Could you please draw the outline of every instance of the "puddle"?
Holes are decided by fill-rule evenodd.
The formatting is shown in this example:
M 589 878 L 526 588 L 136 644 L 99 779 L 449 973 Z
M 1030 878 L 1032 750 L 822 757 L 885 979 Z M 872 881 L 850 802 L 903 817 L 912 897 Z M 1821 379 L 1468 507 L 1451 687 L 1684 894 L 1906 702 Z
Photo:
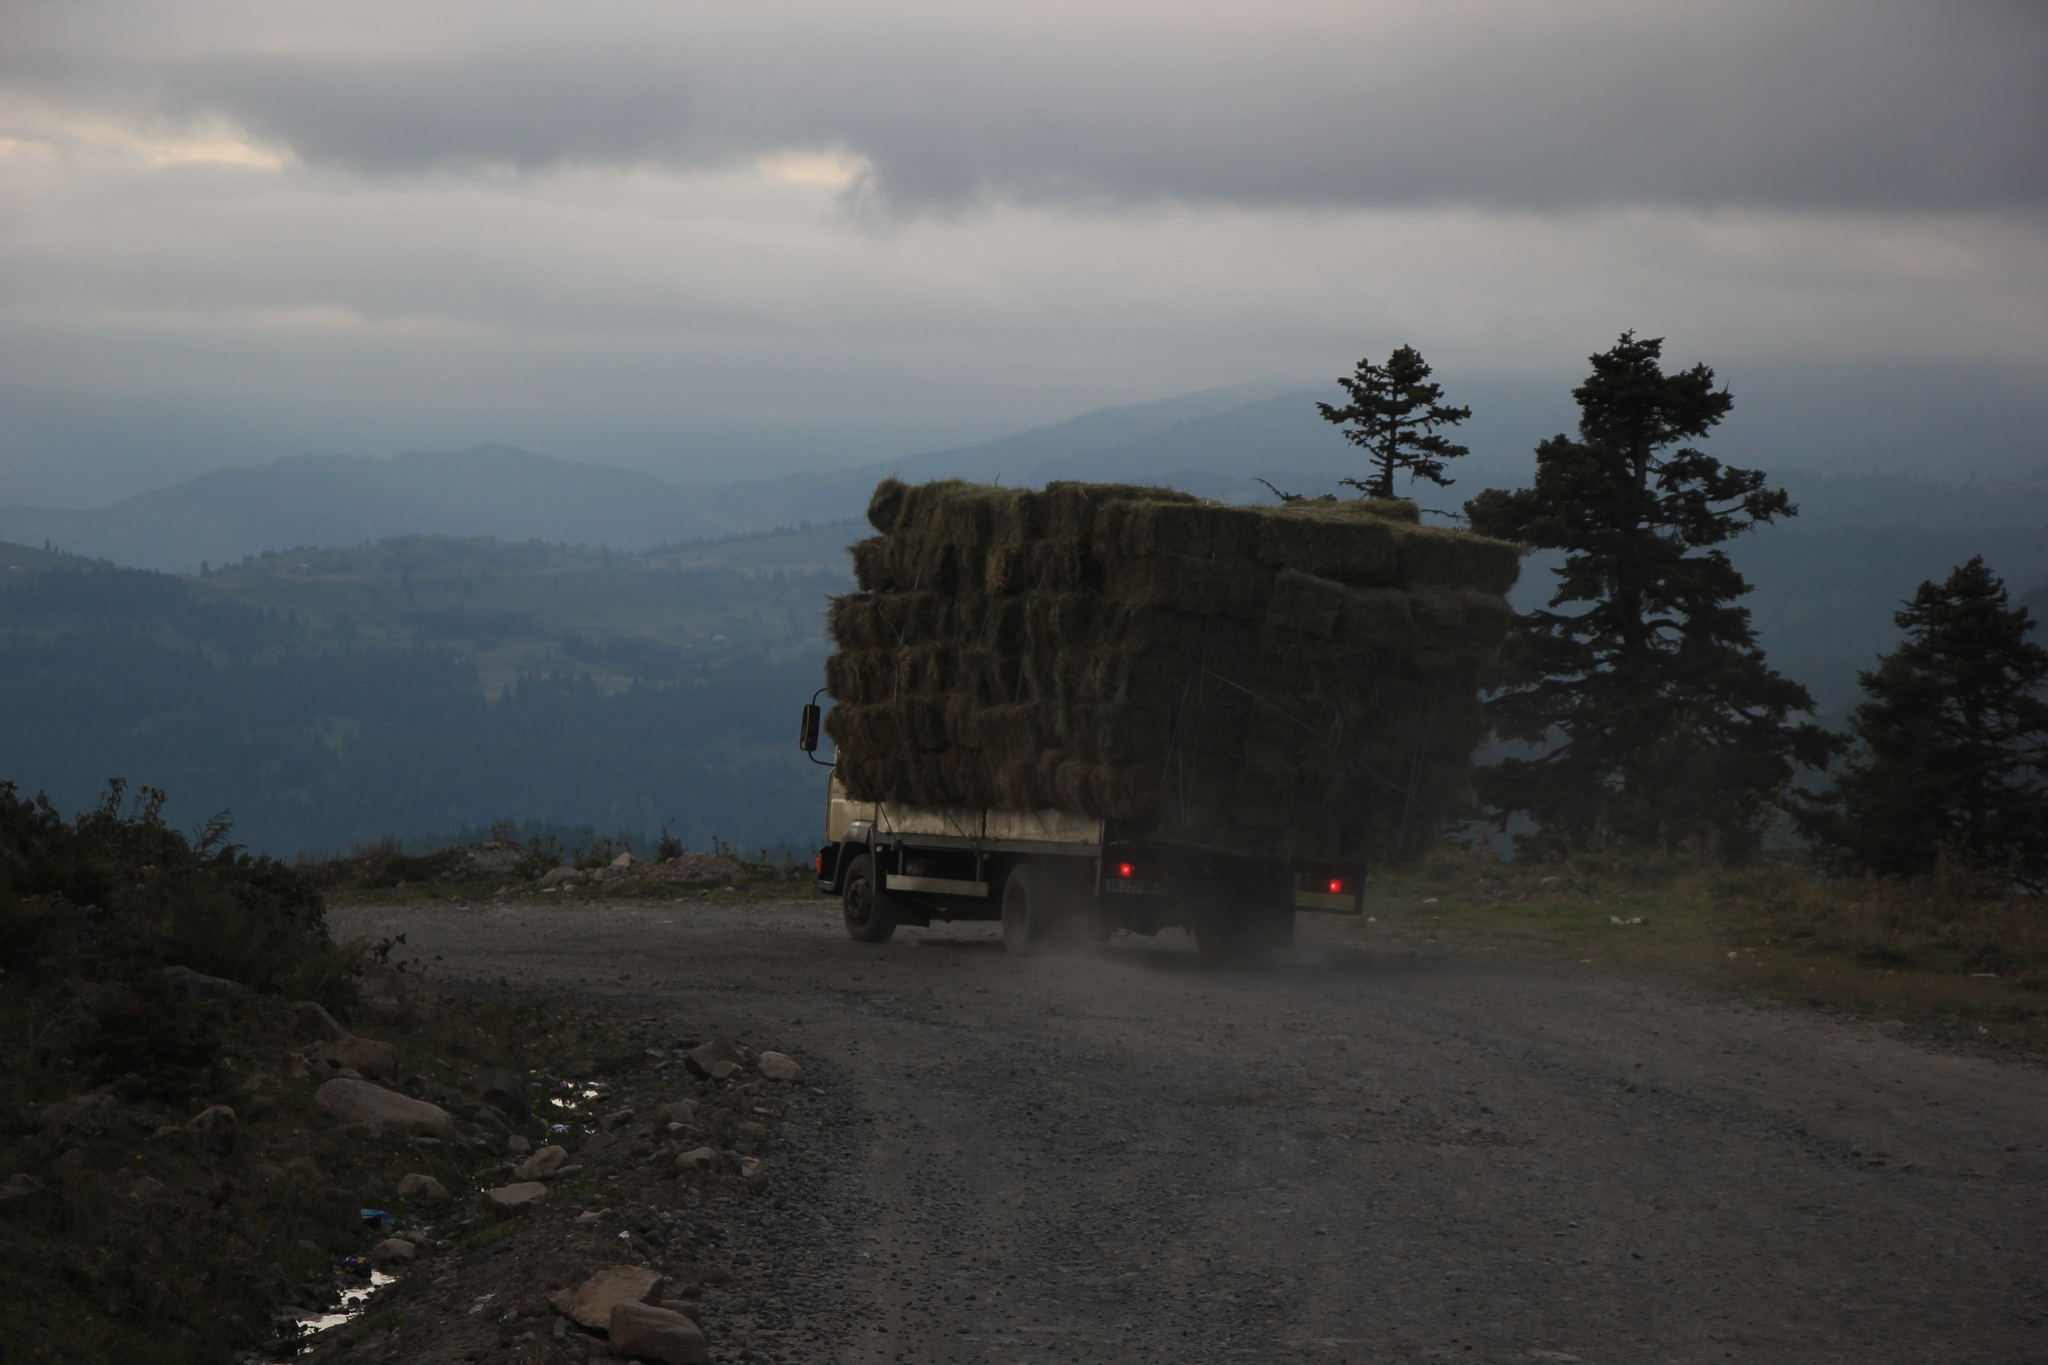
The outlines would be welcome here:
M 308 1336 L 340 1326 L 352 1320 L 363 1312 L 369 1300 L 379 1289 L 396 1282 L 396 1277 L 379 1270 L 371 1270 L 368 1282 L 344 1286 L 341 1293 L 341 1304 L 338 1311 L 323 1313 L 301 1310 L 291 1314 L 289 1320 L 302 1324 Z

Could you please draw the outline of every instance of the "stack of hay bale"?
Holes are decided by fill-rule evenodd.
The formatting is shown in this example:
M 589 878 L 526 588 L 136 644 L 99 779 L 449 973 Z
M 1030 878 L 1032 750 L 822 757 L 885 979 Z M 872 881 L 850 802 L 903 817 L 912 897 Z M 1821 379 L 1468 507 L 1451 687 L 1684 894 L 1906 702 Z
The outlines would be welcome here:
M 1033 492 L 951 481 L 912 486 L 888 479 L 875 490 L 868 519 L 881 534 L 852 548 L 859 591 L 834 600 L 828 618 L 837 649 L 826 665 L 839 776 L 852 797 L 917 805 L 1072 811 L 1111 820 L 1122 837 L 1300 859 L 1387 859 L 1431 839 L 1465 786 L 1470 754 L 1484 731 L 1477 686 L 1512 620 L 1504 595 L 1518 573 L 1519 551 L 1499 541 L 1420 524 L 1413 502 L 1326 501 L 1260 508 L 1220 505 L 1161 488 L 1057 482 Z

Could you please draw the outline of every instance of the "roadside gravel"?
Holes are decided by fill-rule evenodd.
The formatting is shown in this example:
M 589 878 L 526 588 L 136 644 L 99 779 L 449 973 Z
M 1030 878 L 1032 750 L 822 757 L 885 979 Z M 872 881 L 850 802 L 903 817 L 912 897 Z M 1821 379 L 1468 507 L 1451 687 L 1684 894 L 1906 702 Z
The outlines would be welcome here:
M 748 1250 L 725 1310 L 705 1312 L 715 1359 L 877 1362 L 1368 1361 L 2040 1361 L 2048 1350 L 2048 1068 L 1927 1050 L 1885 1028 L 1575 970 L 1446 962 L 1394 942 L 1372 952 L 1320 943 L 1313 923 L 1291 959 L 1259 970 L 1210 968 L 1173 933 L 1060 958 L 1009 958 L 989 925 L 907 930 L 881 948 L 848 942 L 823 899 L 789 904 L 345 908 L 329 912 L 337 936 L 404 934 L 425 968 L 450 979 L 546 988 L 634 1018 L 798 1053 L 818 1087 L 810 1111 L 792 1110 L 777 1136 L 802 1152 L 771 1196 L 722 1204 Z

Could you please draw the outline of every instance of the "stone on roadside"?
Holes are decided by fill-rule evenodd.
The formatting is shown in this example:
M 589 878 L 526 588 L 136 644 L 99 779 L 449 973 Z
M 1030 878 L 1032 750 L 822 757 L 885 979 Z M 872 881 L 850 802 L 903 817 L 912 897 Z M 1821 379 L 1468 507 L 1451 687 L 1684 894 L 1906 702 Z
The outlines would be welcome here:
M 625 851 L 616 856 L 610 863 L 610 867 L 617 869 L 631 869 L 635 864 L 636 860 L 630 851 Z
M 616 1354 L 663 1362 L 667 1365 L 708 1365 L 710 1356 L 707 1339 L 698 1325 L 682 1314 L 660 1307 L 627 1301 L 618 1303 L 613 1309 L 608 1323 L 610 1348 Z
M 581 883 L 582 873 L 572 866 L 562 865 L 552 869 L 540 878 L 539 885 L 543 888 Z
M 488 1132 L 500 1135 L 508 1134 L 510 1130 L 500 1115 L 488 1106 L 478 1105 L 471 1114 L 471 1122 Z
M 501 1066 L 492 1066 L 477 1074 L 473 1088 L 479 1099 L 508 1116 L 524 1121 L 531 1117 L 532 1109 L 528 1088 L 522 1077 Z
M 691 1074 L 701 1079 L 712 1078 L 718 1065 L 729 1064 L 736 1069 L 744 1066 L 744 1056 L 729 1042 L 720 1038 L 713 1038 L 684 1054 L 685 1065 Z
M 322 1005 L 311 1001 L 298 1001 L 294 1006 L 294 1032 L 304 1029 L 331 1041 L 346 1036 L 347 1032 Z
M 549 1188 L 541 1182 L 517 1182 L 486 1191 L 486 1198 L 495 1206 L 506 1209 L 517 1209 L 535 1206 L 545 1202 Z
M 147 1175 L 138 1177 L 130 1188 L 129 1193 L 132 1198 L 139 1200 L 153 1199 L 166 1193 L 168 1187 L 161 1181 Z
M 566 1161 L 567 1155 L 566 1149 L 557 1145 L 548 1145 L 536 1151 L 514 1170 L 515 1179 L 521 1181 L 544 1180 L 556 1174 Z
M 45 1127 L 55 1130 L 79 1129 L 96 1131 L 111 1122 L 118 1113 L 119 1103 L 115 1096 L 103 1092 L 70 1097 L 45 1107 L 39 1115 Z
M 636 1266 L 613 1266 L 597 1273 L 573 1290 L 563 1289 L 548 1296 L 548 1301 L 556 1310 L 584 1327 L 596 1330 L 609 1328 L 614 1309 L 619 1303 L 658 1304 L 661 1298 L 664 1278 L 659 1272 Z
M 611 1132 L 628 1123 L 635 1117 L 635 1111 L 629 1107 L 603 1116 L 599 1120 L 600 1131 Z
M 311 1053 L 310 1061 L 327 1062 L 339 1067 L 353 1069 L 361 1075 L 397 1079 L 399 1056 L 397 1048 L 389 1043 L 345 1033 Z
M 313 1104 L 317 1110 L 341 1122 L 397 1131 L 446 1140 L 456 1139 L 457 1132 L 453 1118 L 439 1106 L 392 1091 L 363 1080 L 337 1077 L 324 1083 L 315 1094 Z
M 398 1196 L 403 1199 L 422 1199 L 431 1203 L 446 1203 L 450 1198 L 449 1190 L 434 1177 L 421 1173 L 409 1173 L 401 1181 L 398 1187 Z
M 701 1146 L 678 1155 L 675 1162 L 678 1172 L 697 1171 L 706 1171 L 715 1168 L 720 1158 L 718 1152 L 709 1147 Z
M 398 1238 L 388 1238 L 376 1244 L 369 1253 L 369 1257 L 372 1262 L 378 1264 L 413 1260 L 416 1255 L 416 1248 L 412 1242 Z
M 524 1135 L 514 1134 L 506 1139 L 505 1147 L 508 1152 L 524 1157 L 531 1154 L 533 1150 L 530 1142 Z
M 806 1078 L 801 1066 L 793 1059 L 779 1052 L 768 1051 L 760 1054 L 756 1064 L 762 1076 L 768 1080 L 793 1084 L 802 1084 Z
M 661 1123 L 671 1122 L 688 1124 L 696 1122 L 698 1103 L 693 1099 L 685 1099 L 664 1104 L 656 1110 L 657 1121 Z
M 252 989 L 241 983 L 204 974 L 180 965 L 163 967 L 162 974 L 168 987 L 190 1004 L 233 994 L 248 994 Z

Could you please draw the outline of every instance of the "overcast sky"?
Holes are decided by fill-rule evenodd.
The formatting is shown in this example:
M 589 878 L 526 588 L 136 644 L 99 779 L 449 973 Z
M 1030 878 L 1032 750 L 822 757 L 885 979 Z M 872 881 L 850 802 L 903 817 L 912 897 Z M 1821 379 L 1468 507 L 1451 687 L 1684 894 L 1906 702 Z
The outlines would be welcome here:
M 2035 0 L 1369 3 L 851 3 L 105 4 L 9 0 L 0 24 L 0 500 L 91 505 L 215 466 L 319 450 L 374 454 L 502 441 L 699 482 L 850 463 L 1000 435 L 1091 408 L 1243 381 L 1304 382 L 1412 342 L 1451 387 L 1555 373 L 1567 385 L 1623 327 L 1666 336 L 1675 361 L 1707 360 L 1728 375 L 1985 370 L 2022 389 L 2048 379 L 2048 12 Z

